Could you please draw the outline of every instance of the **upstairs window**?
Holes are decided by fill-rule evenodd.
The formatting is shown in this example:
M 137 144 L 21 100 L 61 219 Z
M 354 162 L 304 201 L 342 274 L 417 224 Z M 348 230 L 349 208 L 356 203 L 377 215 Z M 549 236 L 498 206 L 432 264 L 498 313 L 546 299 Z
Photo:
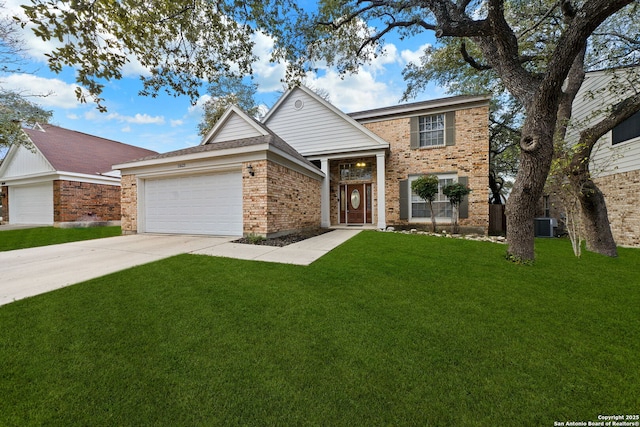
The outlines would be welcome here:
M 444 114 L 438 114 L 434 115 L 419 117 L 419 147 L 434 146 L 441 146 L 445 144 L 444 140 L 445 128 L 445 119 Z
M 413 149 L 439 147 L 450 146 L 455 145 L 455 112 L 448 112 L 429 115 L 411 117 L 410 122 L 410 147 Z
M 612 130 L 612 144 L 615 145 L 626 141 L 635 138 L 640 137 L 640 110 L 632 116 L 617 126 Z

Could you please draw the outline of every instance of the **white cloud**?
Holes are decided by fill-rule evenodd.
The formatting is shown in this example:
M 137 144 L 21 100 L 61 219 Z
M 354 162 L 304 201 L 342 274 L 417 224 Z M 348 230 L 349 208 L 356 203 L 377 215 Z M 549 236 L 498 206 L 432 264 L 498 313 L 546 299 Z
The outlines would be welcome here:
M 181 126 L 184 124 L 184 120 L 180 119 L 174 119 L 176 120 L 171 119 L 170 122 L 171 127 L 176 127 Z
M 161 125 L 165 123 L 165 119 L 164 116 L 151 116 L 147 114 L 143 114 L 137 113 L 133 116 L 122 115 L 118 113 L 111 113 L 105 116 L 106 120 L 114 120 L 131 124 L 152 124 Z
M 40 77 L 30 74 L 12 74 L 1 79 L 3 88 L 21 93 L 26 96 L 33 96 L 33 102 L 45 108 L 61 108 L 66 109 L 79 108 L 81 104 L 76 97 L 75 91 L 78 86 L 74 84 L 70 84 L 58 79 L 52 79 Z
M 286 63 L 273 63 L 269 61 L 271 57 L 274 45 L 273 37 L 261 32 L 253 34 L 252 38 L 255 44 L 253 48 L 253 54 L 258 57 L 258 61 L 252 64 L 254 75 L 259 86 L 258 91 L 262 93 L 266 93 L 281 90 L 283 86 L 282 82 L 286 73 Z
M 210 94 L 205 94 L 201 95 L 194 105 L 190 105 L 188 108 L 187 115 L 194 117 L 201 117 L 204 111 L 204 106 L 211 98 Z
M 131 132 L 132 128 L 128 125 L 126 126 L 122 128 L 121 127 L 121 132 L 123 132 L 127 133 Z
M 377 81 L 371 73 L 362 69 L 358 74 L 343 76 L 333 70 L 327 70 L 324 75 L 319 77 L 313 74 L 307 74 L 307 85 L 316 89 L 321 89 L 326 90 L 329 94 L 330 102 L 344 112 L 350 112 L 363 110 L 392 105 L 397 103 L 401 95 L 401 91 L 383 82 Z
M 424 51 L 433 46 L 429 42 L 420 46 L 414 51 L 408 50 L 409 49 L 403 50 L 399 55 L 406 64 L 412 63 L 416 64 L 420 64 L 420 58 L 424 55 Z

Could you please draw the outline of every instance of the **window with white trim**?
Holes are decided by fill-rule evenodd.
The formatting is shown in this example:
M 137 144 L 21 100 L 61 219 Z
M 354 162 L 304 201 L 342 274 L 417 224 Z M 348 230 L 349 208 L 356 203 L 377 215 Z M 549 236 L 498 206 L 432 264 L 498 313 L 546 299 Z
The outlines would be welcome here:
M 445 145 L 445 114 L 434 114 L 436 115 L 423 116 L 419 117 L 418 125 L 419 127 L 419 147 L 441 146 Z
M 453 215 L 452 205 L 447 197 L 442 193 L 442 189 L 448 185 L 457 182 L 457 175 L 453 174 L 437 174 L 439 181 L 438 190 L 438 194 L 432 204 L 433 208 L 435 212 L 436 220 L 450 221 Z M 411 194 L 410 201 L 411 206 L 409 220 L 414 220 L 418 221 L 425 220 L 430 220 L 431 216 L 428 203 L 417 195 L 411 190 L 411 183 L 420 176 L 409 177 L 409 190 Z

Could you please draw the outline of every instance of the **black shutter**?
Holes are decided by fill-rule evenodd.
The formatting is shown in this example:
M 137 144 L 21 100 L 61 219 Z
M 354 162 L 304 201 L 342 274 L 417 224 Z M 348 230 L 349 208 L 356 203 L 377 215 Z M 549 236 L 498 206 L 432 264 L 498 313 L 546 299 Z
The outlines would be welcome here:
M 399 215 L 401 220 L 408 220 L 409 200 L 409 180 L 400 180 L 399 183 Z
M 455 111 L 445 113 L 445 142 L 446 146 L 451 146 L 455 145 L 456 141 L 455 128 Z
M 419 148 L 419 118 L 417 117 L 411 117 L 410 120 L 410 148 L 413 149 Z
M 463 199 L 459 207 L 459 218 L 468 218 L 469 214 L 468 215 L 469 207 L 469 195 L 468 195 L 463 198 Z M 468 177 L 458 177 L 458 183 L 459 183 L 467 187 L 468 187 Z

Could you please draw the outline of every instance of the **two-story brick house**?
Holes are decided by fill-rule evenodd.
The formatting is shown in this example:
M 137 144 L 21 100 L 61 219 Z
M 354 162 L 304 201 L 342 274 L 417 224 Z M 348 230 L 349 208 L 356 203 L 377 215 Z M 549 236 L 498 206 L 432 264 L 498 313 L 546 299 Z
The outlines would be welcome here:
M 368 226 L 383 229 L 389 226 L 419 226 L 430 222 L 427 204 L 411 193 L 410 182 L 423 174 L 438 174 L 442 186 L 452 182 L 463 182 L 472 190 L 460 212 L 460 223 L 463 228 L 486 234 L 488 223 L 488 130 L 489 96 L 461 96 L 354 113 L 347 115 L 306 88 L 298 87 L 286 92 L 260 123 L 235 107 L 229 109 L 199 146 L 113 166 L 122 172 L 122 224 L 124 233 L 156 232 L 233 235 L 259 234 L 269 236 L 283 235 L 303 228 L 338 226 Z M 450 224 L 452 211 L 446 197 L 441 194 L 434 205 L 438 222 L 444 226 Z

